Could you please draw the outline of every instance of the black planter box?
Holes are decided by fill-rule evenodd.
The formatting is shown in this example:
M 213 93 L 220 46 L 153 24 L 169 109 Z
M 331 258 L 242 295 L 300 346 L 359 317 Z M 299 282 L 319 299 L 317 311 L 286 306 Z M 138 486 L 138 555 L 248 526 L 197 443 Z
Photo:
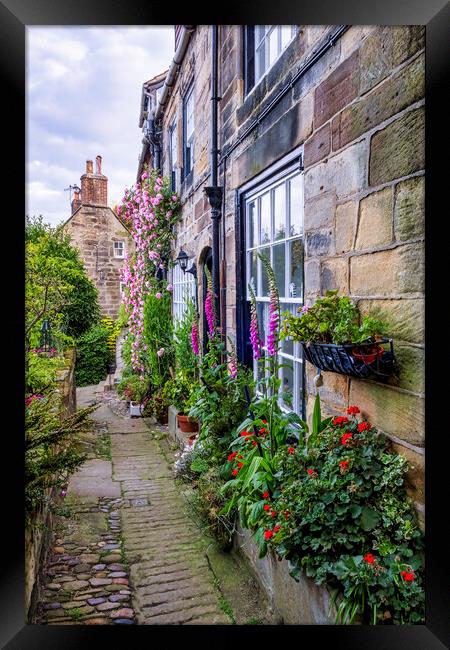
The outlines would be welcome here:
M 389 376 L 397 376 L 398 368 L 393 349 L 393 343 L 392 339 L 383 338 L 377 341 L 358 344 L 344 344 L 340 345 L 321 343 L 301 342 L 306 359 L 318 368 L 322 370 L 334 372 L 359 378 L 386 380 Z

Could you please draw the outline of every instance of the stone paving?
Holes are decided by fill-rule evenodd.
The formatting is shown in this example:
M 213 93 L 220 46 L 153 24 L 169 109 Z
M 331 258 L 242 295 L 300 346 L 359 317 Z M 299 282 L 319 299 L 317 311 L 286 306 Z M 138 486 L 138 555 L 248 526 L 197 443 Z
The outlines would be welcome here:
M 207 555 L 211 540 L 206 539 L 187 514 L 184 500 L 174 483 L 170 447 L 164 444 L 166 427 L 151 424 L 145 418 L 131 418 L 120 414 L 120 408 L 112 408 L 112 395 L 104 396 L 96 386 L 76 390 L 78 407 L 104 399 L 104 403 L 92 414 L 99 433 L 107 429 L 110 440 L 110 458 L 92 456 L 72 478 L 69 484 L 66 501 L 72 512 L 71 518 L 56 517 L 54 543 L 46 571 L 46 583 L 36 622 L 46 624 L 228 624 L 234 621 L 226 609 Z

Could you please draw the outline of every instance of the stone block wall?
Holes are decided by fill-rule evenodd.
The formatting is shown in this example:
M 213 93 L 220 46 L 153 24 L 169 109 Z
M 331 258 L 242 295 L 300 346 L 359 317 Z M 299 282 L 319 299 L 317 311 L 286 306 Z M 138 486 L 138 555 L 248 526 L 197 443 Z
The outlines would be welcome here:
M 114 257 L 114 242 L 123 242 L 125 252 L 129 254 L 134 251 L 134 243 L 128 230 L 123 226 L 109 207 L 83 204 L 74 214 L 64 227 L 66 232 L 71 236 L 73 244 L 79 248 L 87 274 L 97 287 L 99 291 L 99 301 L 102 315 L 116 318 L 121 304 L 120 279 L 120 271 L 125 259 Z

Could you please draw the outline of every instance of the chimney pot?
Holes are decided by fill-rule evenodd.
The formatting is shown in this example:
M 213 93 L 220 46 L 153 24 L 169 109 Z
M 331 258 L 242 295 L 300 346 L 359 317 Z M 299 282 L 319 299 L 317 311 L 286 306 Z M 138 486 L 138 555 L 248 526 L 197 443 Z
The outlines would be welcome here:
M 93 161 L 91 160 L 87 160 L 86 163 L 86 173 L 88 174 L 92 174 L 93 172 Z
M 102 157 L 99 155 L 97 155 L 96 158 L 96 174 L 97 174 L 101 175 L 102 173 L 101 169 L 102 163 Z

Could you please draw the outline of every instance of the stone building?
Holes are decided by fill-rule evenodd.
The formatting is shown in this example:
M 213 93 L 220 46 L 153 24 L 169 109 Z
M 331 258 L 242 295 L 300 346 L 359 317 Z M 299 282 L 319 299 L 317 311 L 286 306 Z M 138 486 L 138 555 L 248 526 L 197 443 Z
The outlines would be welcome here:
M 358 404 L 370 421 L 392 440 L 394 447 L 410 461 L 409 490 L 423 523 L 424 499 L 424 28 L 420 26 L 299 26 L 219 26 L 215 35 L 214 26 L 176 26 L 176 51 L 149 124 L 143 123 L 154 134 L 146 158 L 172 179 L 173 189 L 181 194 L 183 218 L 178 227 L 174 259 L 182 248 L 196 264 L 200 315 L 204 296 L 204 265 L 218 266 L 220 277 L 220 317 L 222 329 L 236 342 L 240 360 L 250 365 L 248 282 L 255 287 L 261 319 L 267 323 L 267 285 L 256 251 L 268 254 L 278 280 L 283 309 L 294 311 L 334 288 L 351 297 L 363 312 L 376 307 L 388 323 L 400 369 L 399 378 L 384 382 L 358 379 L 322 371 L 323 385 L 318 389 L 313 380 L 317 370 L 303 359 L 299 344 L 285 341 L 280 355 L 293 366 L 282 370 L 283 386 L 293 392 L 295 409 L 309 418 L 317 389 L 326 414 L 342 414 L 349 405 Z M 184 288 L 193 293 L 193 280 L 174 267 L 175 302 L 179 313 Z M 213 139 L 213 105 L 218 104 L 217 148 Z M 218 207 L 212 208 L 214 193 L 204 187 L 219 187 Z M 213 242 L 214 218 L 219 227 L 218 247 Z M 215 94 L 214 44 L 217 48 L 217 90 Z M 217 155 L 217 180 L 214 175 L 214 149 Z M 141 156 L 138 177 L 145 161 Z
M 96 156 L 96 172 L 94 173 L 92 160 L 86 160 L 86 171 L 81 177 L 81 190 L 75 189 L 72 204 L 72 214 L 64 225 L 64 229 L 71 237 L 74 245 L 78 247 L 88 275 L 98 288 L 100 308 L 103 316 L 117 317 L 123 288 L 120 279 L 120 270 L 124 261 L 125 254 L 132 252 L 134 244 L 129 231 L 118 218 L 116 214 L 108 205 L 107 189 L 108 179 L 102 172 L 102 157 Z

